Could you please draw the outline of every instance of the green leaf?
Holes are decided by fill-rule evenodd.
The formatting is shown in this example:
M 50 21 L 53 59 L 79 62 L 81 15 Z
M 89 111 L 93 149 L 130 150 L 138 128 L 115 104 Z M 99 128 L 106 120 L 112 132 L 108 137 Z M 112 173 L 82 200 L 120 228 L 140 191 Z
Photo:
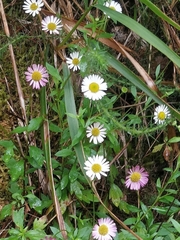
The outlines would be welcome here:
M 111 9 L 102 5 L 98 5 L 97 3 L 96 7 L 98 8 L 114 19 L 116 20 L 130 29 L 157 49 L 165 55 L 170 59 L 179 67 L 180 67 L 180 57 L 173 51 L 161 40 L 151 32 L 144 27 L 136 21 L 131 18 L 130 17 L 118 12 Z
M 28 161 L 34 168 L 38 169 L 42 167 L 44 159 L 43 152 L 42 150 L 35 146 L 31 146 L 30 145 L 29 150 L 30 157 L 28 157 Z
M 81 240 L 86 239 L 90 239 L 90 235 L 92 231 L 92 227 L 91 226 L 87 226 L 89 227 L 80 228 L 78 232 L 77 237 Z
M 12 228 L 8 231 L 8 233 L 13 236 L 8 237 L 8 239 L 6 240 L 24 240 L 21 236 L 20 238 L 21 233 L 20 230 Z
M 83 190 L 83 193 L 82 200 L 87 203 L 94 202 L 99 202 L 99 201 L 95 194 L 93 193 L 91 189 L 85 189 L 87 190 Z
M 39 229 L 43 230 L 46 226 L 46 222 L 47 220 L 46 216 L 44 216 L 38 219 L 36 218 L 33 223 L 33 229 L 35 230 L 39 230 L 37 229 L 41 230 Z
M 119 205 L 119 209 L 123 211 L 128 214 L 129 214 L 130 210 L 129 211 L 128 204 L 124 201 L 120 201 Z
M 155 210 L 160 214 L 165 215 L 167 213 L 167 209 L 166 208 L 157 206 L 158 207 L 153 207 L 153 210 Z
M 130 88 L 130 90 L 135 99 L 136 99 L 137 95 L 137 90 L 135 86 L 133 84 Z
M 14 210 L 12 215 L 13 221 L 17 227 L 18 227 L 22 230 L 23 229 L 24 217 L 24 207 L 22 208 L 18 211 Z
M 99 34 L 98 37 L 101 38 L 110 38 L 114 36 L 114 34 L 103 32 Z
M 174 197 L 173 196 L 165 195 L 163 197 L 162 195 L 159 199 L 159 201 L 164 203 L 168 203 L 168 204 L 174 201 Z
M 48 63 L 46 63 L 46 67 L 48 71 L 48 73 L 56 79 L 60 81 L 62 81 L 61 77 L 59 73 L 58 69 Z
M 83 132 L 84 134 L 84 129 L 83 128 L 79 128 L 78 132 L 74 137 L 74 138 L 72 142 L 72 147 L 78 144 L 84 137 Z
M 152 151 L 152 153 L 155 153 L 161 150 L 164 145 L 164 142 L 163 144 L 159 144 L 155 146 L 154 147 Z
M 12 141 L 4 140 L 0 140 L 0 146 L 2 146 L 6 148 L 14 148 L 15 146 L 13 142 Z
M 43 238 L 47 235 L 46 234 L 44 231 L 36 229 L 37 230 L 28 230 L 25 234 L 26 239 L 34 240 L 45 239 Z
M 169 140 L 167 141 L 170 143 L 175 143 L 180 142 L 180 137 L 174 137 Z
M 127 124 L 130 125 L 140 124 L 141 123 L 141 119 L 136 115 L 132 114 L 128 114 L 128 119 L 129 117 L 130 121 L 129 120 Z
M 161 181 L 159 177 L 156 182 L 156 185 L 158 189 L 161 189 L 162 188 L 161 183 Z
M 11 159 L 8 165 L 9 169 L 9 171 L 11 178 L 12 181 L 16 181 L 20 178 L 18 177 L 23 177 L 24 175 L 24 161 L 22 160 L 17 161 L 13 159 Z
M 79 172 L 78 172 L 75 164 L 74 164 L 70 171 L 69 175 L 69 179 L 71 183 L 75 181 L 78 177 Z
M 83 199 L 82 198 L 83 193 L 82 193 L 81 189 L 83 189 L 83 186 L 77 181 L 76 181 L 70 184 L 70 190 L 71 194 L 75 193 L 75 194 L 79 199 Z
M 73 153 L 74 152 L 70 149 L 63 149 L 59 151 L 55 154 L 55 156 L 60 157 L 64 157 L 71 156 Z
M 137 219 L 133 217 L 129 218 L 128 218 L 123 222 L 127 225 L 134 225 L 136 223 Z
M 31 208 L 35 209 L 39 214 L 41 214 L 43 209 L 42 201 L 37 197 L 36 196 L 32 194 L 29 194 L 25 196 L 28 198 L 28 202 Z
M 115 184 L 112 184 L 110 187 L 109 195 L 109 199 L 111 199 L 113 203 L 116 207 L 118 207 L 123 196 L 123 194 L 119 187 Z
M 9 204 L 8 204 L 3 207 L 0 211 L 0 221 L 4 219 L 8 216 L 11 216 L 12 214 L 13 203 Z
M 41 117 L 37 117 L 39 118 L 35 118 L 31 120 L 30 121 L 29 125 L 27 127 L 27 131 L 29 132 L 34 131 L 38 129 L 39 129 L 39 128 L 41 125 L 43 121 L 43 118 Z
M 69 182 L 69 178 L 68 173 L 64 175 L 64 173 L 60 183 L 61 186 L 61 190 L 65 189 Z
M 61 128 L 57 125 L 51 122 L 50 121 L 49 126 L 50 131 L 57 133 L 62 132 L 62 128 Z
M 180 171 L 174 171 L 171 176 L 169 180 L 169 183 L 174 182 L 175 182 L 180 175 Z
M 22 126 L 24 127 L 19 126 L 15 128 L 12 132 L 13 133 L 21 133 L 25 131 L 27 131 L 27 126 Z
M 147 221 L 147 225 L 149 229 L 150 226 L 152 226 L 154 219 L 154 217 L 152 212 L 143 202 L 139 203 L 141 204 L 141 208 L 143 212 L 145 217 L 146 217 Z

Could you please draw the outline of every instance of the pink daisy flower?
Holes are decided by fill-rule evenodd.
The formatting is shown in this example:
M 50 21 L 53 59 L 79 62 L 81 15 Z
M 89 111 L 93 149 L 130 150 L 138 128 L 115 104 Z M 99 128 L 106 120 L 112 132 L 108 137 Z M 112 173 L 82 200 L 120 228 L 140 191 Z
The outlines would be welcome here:
M 142 187 L 143 187 L 147 184 L 148 180 L 148 176 L 149 176 L 148 174 L 143 167 L 141 169 L 141 167 L 137 165 L 138 166 L 133 167 L 128 171 L 129 175 L 126 178 L 125 184 L 127 188 L 130 188 L 132 190 L 138 190 Z
M 93 239 L 102 240 L 110 240 L 114 238 L 116 236 L 117 230 L 116 224 L 114 222 L 111 218 L 107 217 L 108 218 L 102 218 L 98 220 L 98 224 L 97 224 L 93 227 L 92 234 Z
M 27 71 L 25 73 L 26 77 L 26 81 L 29 82 L 30 82 L 30 87 L 32 84 L 32 88 L 35 89 L 40 89 L 40 88 L 45 86 L 48 81 L 49 76 L 47 72 L 46 68 L 39 64 L 38 65 L 36 64 L 32 64 L 32 66 L 28 67 Z

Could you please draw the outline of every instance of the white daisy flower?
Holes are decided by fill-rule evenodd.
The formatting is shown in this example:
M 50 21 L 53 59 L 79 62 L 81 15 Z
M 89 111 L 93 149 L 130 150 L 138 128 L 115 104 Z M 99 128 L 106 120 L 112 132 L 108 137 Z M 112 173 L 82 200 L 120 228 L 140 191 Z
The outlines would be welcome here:
M 67 63 L 69 68 L 72 69 L 74 70 L 72 71 L 75 71 L 81 68 L 79 67 L 81 66 L 79 66 L 81 58 L 83 57 L 79 55 L 81 54 L 78 52 L 74 52 L 70 54 L 71 59 L 70 57 L 69 59 L 67 56 L 66 60 L 66 64 Z
M 87 161 L 85 161 L 85 165 L 84 169 L 86 170 L 86 174 L 91 180 L 92 182 L 96 176 L 99 181 L 101 179 L 101 175 L 106 176 L 108 175 L 104 172 L 109 172 L 110 170 L 109 162 L 107 162 L 105 158 L 102 156 L 101 156 L 95 155 L 97 156 L 90 157 L 89 156 Z
M 42 30 L 46 32 L 49 32 L 51 34 L 59 34 L 59 31 L 62 29 L 61 20 L 54 16 L 48 16 L 44 18 L 41 23 L 42 25 Z
M 169 110 L 167 106 L 163 105 L 159 105 L 159 106 L 155 108 L 154 117 L 155 124 L 162 124 L 164 123 L 166 119 L 170 118 L 171 115 Z
M 24 9 L 26 14 L 27 13 L 33 16 L 33 17 L 38 14 L 39 14 L 39 13 L 41 10 L 41 8 L 44 4 L 42 0 L 36 0 L 38 1 L 34 0 L 26 0 L 25 2 L 24 0 L 23 11 Z
M 102 97 L 107 94 L 103 91 L 106 90 L 107 90 L 107 84 L 108 83 L 104 82 L 104 79 L 97 75 L 93 75 L 95 74 L 91 75 L 88 76 L 83 79 L 81 89 L 84 94 L 85 97 L 94 100 L 98 100 L 102 98 Z
M 114 1 L 107 1 L 104 5 L 107 7 L 120 13 L 122 13 L 122 8 L 120 4 Z
M 97 224 L 93 227 L 92 234 L 93 239 L 102 240 L 110 240 L 114 239 L 115 235 L 116 237 L 117 229 L 116 224 L 114 222 L 111 218 L 107 217 L 108 218 L 104 218 L 98 219 L 98 224 Z
M 87 132 L 87 138 L 90 138 L 90 143 L 92 140 L 94 144 L 101 143 L 103 142 L 105 137 L 106 137 L 106 128 L 102 128 L 105 126 L 104 125 L 100 125 L 100 123 L 98 122 L 96 123 L 95 123 L 92 125 L 87 127 L 86 134 Z

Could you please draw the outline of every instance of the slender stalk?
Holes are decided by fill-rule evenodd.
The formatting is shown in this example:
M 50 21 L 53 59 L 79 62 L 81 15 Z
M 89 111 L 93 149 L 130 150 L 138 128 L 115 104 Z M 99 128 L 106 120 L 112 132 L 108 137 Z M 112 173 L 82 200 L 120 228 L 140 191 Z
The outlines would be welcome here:
M 164 125 L 160 126 L 160 125 L 154 127 L 148 128 L 136 129 L 133 127 L 128 127 L 125 121 L 124 122 L 122 121 L 118 121 L 114 118 L 113 118 L 111 114 L 107 109 L 108 108 L 103 107 L 100 103 L 99 105 L 107 117 L 111 119 L 115 124 L 115 125 L 119 127 L 118 128 L 127 132 L 133 136 L 137 135 L 148 134 L 153 133 L 153 132 L 162 130 L 164 130 L 162 129 L 166 127 Z
M 82 16 L 77 22 L 72 29 L 63 40 L 58 46 L 58 48 L 59 48 L 64 45 L 68 43 L 67 42 L 70 38 L 73 33 L 84 19 L 91 9 L 92 9 L 94 3 L 95 5 L 96 1 L 91 5 L 89 5 L 91 6 L 87 8 Z
M 44 120 L 42 128 L 42 141 L 44 149 L 45 158 L 47 166 L 48 176 L 49 181 L 50 185 L 51 193 L 55 209 L 59 226 L 60 230 L 62 233 L 63 238 L 66 240 L 67 238 L 67 234 L 62 214 L 60 209 L 60 205 L 58 199 L 56 195 L 54 183 L 51 156 L 50 138 L 49 129 L 49 122 L 47 118 L 47 106 L 46 93 L 46 89 L 44 86 L 40 91 L 40 97 L 41 115 Z
M 140 197 L 139 190 L 137 190 L 137 196 L 138 200 L 137 198 L 138 202 L 138 209 L 140 209 Z M 139 219 L 140 215 L 139 217 L 139 212 L 137 212 L 137 219 Z

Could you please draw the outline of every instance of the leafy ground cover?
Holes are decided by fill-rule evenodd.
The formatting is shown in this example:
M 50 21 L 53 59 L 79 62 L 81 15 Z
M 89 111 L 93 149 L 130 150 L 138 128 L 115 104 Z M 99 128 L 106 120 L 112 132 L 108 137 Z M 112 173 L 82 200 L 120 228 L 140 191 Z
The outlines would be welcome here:
M 180 24 L 178 24 L 179 8 L 179 1 L 167 1 L 161 6 L 158 1 L 143 0 L 139 1 L 69 1 L 62 0 L 56 1 L 15 0 L 17 1 L 0 1 L 1 26 L 0 31 L 0 157 L 0 239 L 41 239 L 52 240 L 67 239 L 80 240 L 95 239 L 106 240 L 133 239 L 178 240 L 180 234 L 179 211 L 180 204 L 179 181 L 180 172 L 179 143 L 180 116 L 179 109 L 179 76 L 180 58 L 178 54 L 180 46 L 179 39 Z

